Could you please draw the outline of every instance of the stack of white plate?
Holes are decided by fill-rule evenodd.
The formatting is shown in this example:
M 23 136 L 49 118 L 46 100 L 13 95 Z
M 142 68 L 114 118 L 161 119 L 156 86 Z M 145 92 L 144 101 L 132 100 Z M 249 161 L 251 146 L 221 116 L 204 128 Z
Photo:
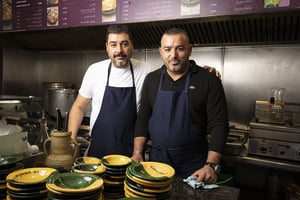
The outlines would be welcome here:
M 47 197 L 48 190 L 46 188 L 46 183 L 50 176 L 59 172 L 56 169 L 52 168 L 40 167 L 36 167 L 38 168 L 30 168 L 20 169 L 10 173 L 8 175 L 6 179 L 7 181 L 6 185 L 7 189 L 7 199 L 21 200 L 26 199 L 46 199 Z
M 22 160 L 22 156 L 16 155 L 12 155 L 14 156 L 6 156 L 0 157 L 0 199 L 4 199 L 5 198 L 7 194 L 6 189 L 6 183 L 7 183 L 6 179 L 7 175 L 16 170 L 21 169 L 24 167 L 23 163 L 19 162 Z
M 106 200 L 112 199 L 116 199 L 125 197 L 124 190 L 124 181 L 126 177 L 126 170 L 129 165 L 130 165 L 132 160 L 128 157 L 123 155 L 107 155 L 102 158 L 102 163 L 105 167 L 105 171 L 103 176 L 104 184 L 104 191 L 103 193 Z
M 171 184 L 175 174 L 174 168 L 167 164 L 156 162 L 144 162 L 138 163 L 134 162 L 127 168 L 126 173 L 126 178 L 124 183 L 125 197 L 137 197 L 151 199 L 162 200 L 170 198 L 170 191 L 172 187 Z
M 64 173 L 56 174 L 50 177 L 46 184 L 46 188 L 48 189 L 48 200 L 64 200 L 68 199 L 85 200 L 103 200 L 103 196 L 102 193 L 104 188 L 103 185 L 103 179 L 97 175 L 80 173 L 75 173 L 72 172 L 68 173 Z

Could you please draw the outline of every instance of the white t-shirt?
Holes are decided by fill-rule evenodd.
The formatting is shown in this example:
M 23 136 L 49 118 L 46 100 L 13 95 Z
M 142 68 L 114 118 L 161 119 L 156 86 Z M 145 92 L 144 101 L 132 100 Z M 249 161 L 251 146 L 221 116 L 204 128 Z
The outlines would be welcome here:
M 92 130 L 94 124 L 97 118 L 101 108 L 102 102 L 107 81 L 108 69 L 111 60 L 107 59 L 90 65 L 84 76 L 79 92 L 80 95 L 86 98 L 92 98 L 92 106 L 90 118 L 90 130 Z M 131 59 L 135 81 L 136 93 L 137 111 L 140 105 L 141 92 L 143 83 L 146 76 L 151 70 L 151 67 L 144 63 L 135 59 Z M 121 68 L 111 67 L 111 70 L 109 80 L 109 86 L 120 87 L 132 87 L 132 77 L 130 67 L 124 68 L 126 69 Z

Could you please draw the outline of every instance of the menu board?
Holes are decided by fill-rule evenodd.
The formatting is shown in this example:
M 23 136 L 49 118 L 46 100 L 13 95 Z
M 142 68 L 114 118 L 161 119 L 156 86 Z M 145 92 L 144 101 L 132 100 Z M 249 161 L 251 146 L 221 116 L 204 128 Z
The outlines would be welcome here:
M 30 30 L 47 29 L 71 27 L 88 26 L 92 26 L 110 23 L 125 23 L 144 22 L 202 17 L 239 14 L 243 13 L 266 12 L 283 9 L 291 9 L 300 8 L 300 0 L 209 0 L 153 0 L 149 1 L 139 0 L 2 0 L 2 6 L 0 10 L 2 17 L 0 21 L 0 31 L 11 31 Z

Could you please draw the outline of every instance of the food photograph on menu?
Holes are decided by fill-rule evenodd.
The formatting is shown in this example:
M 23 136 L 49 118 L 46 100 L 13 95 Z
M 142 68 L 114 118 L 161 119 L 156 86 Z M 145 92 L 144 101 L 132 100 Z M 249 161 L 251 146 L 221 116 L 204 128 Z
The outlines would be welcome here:
M 47 26 L 58 26 L 59 24 L 59 11 L 57 6 L 53 7 L 48 7 L 47 10 Z
M 181 16 L 188 15 L 193 15 L 200 14 L 200 0 L 179 0 L 181 4 L 181 9 L 180 7 L 181 12 Z
M 57 5 L 59 2 L 59 0 L 47 0 L 47 5 Z
M 12 21 L 13 15 L 12 8 L 12 4 L 11 0 L 3 0 L 2 3 L 2 27 L 3 25 L 2 29 L 5 30 L 11 30 L 12 28 Z
M 116 21 L 116 0 L 102 0 L 102 22 L 107 22 Z

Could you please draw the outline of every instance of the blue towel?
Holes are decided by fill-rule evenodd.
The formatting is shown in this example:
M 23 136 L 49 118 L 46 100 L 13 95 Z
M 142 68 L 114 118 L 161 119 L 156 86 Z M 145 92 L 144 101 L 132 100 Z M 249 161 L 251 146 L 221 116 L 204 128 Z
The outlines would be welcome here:
M 206 184 L 203 182 L 198 182 L 196 181 L 197 177 L 195 176 L 190 176 L 187 178 L 182 180 L 186 183 L 195 189 L 211 189 L 218 188 L 219 186 L 215 184 Z

